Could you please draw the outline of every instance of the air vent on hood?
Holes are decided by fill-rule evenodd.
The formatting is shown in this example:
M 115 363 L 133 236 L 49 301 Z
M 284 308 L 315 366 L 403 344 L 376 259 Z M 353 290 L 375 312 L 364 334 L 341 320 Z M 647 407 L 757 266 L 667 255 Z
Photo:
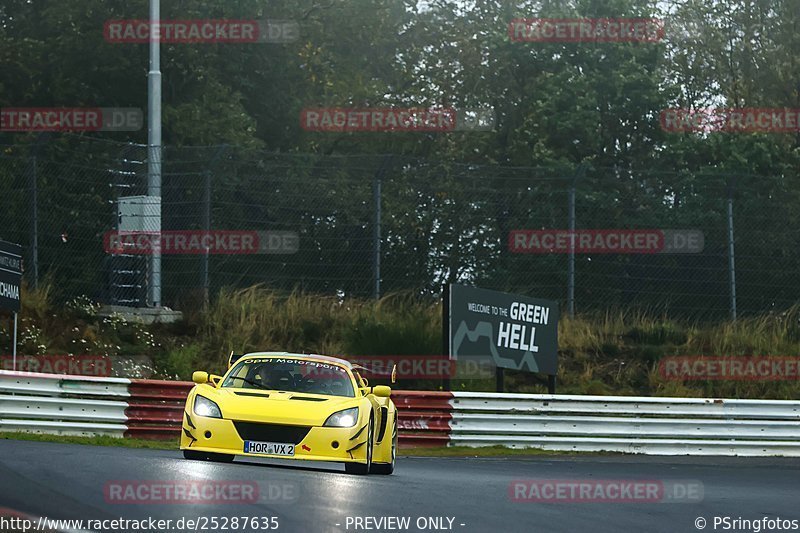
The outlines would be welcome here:
M 300 400 L 304 401 L 321 402 L 326 401 L 328 400 L 324 398 L 308 397 L 297 396 L 293 396 L 289 399 L 292 400 Z
M 269 393 L 265 393 L 245 392 L 235 392 L 236 395 L 247 396 L 258 397 L 267 398 L 269 397 Z

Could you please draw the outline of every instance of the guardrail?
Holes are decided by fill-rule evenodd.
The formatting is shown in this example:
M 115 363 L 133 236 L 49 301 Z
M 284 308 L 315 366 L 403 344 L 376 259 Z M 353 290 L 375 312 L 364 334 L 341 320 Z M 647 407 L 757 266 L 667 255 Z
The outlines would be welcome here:
M 670 455 L 697 455 L 800 456 L 800 401 L 547 395 L 452 392 L 393 391 L 392 398 L 398 408 L 400 445 L 404 447 L 458 445 L 471 447 L 501 445 L 516 448 L 528 447 L 566 451 L 602 451 Z M 75 435 L 99 434 L 150 439 L 178 439 L 185 398 L 193 383 L 70 376 L 0 371 L 0 431 L 31 431 Z
M 178 440 L 186 396 L 194 385 L 190 382 L 139 380 L 0 371 L 0 431 L 26 431 L 77 436 L 106 435 L 120 437 L 164 440 Z M 449 440 L 449 425 L 432 421 L 448 419 L 452 408 L 449 401 L 453 396 L 448 393 L 393 391 L 392 397 L 399 410 L 399 440 L 402 447 L 429 446 L 445 446 Z
M 477 446 L 498 445 L 566 451 L 603 451 L 668 455 L 697 455 L 800 456 L 800 401 L 681 398 L 628 397 L 474 393 L 455 392 L 453 402 L 454 406 L 450 438 L 451 445 Z

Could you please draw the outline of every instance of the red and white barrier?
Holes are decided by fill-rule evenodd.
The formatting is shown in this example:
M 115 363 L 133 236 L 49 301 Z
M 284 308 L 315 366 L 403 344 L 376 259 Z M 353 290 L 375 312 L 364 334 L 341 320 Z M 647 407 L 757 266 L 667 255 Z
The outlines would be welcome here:
M 402 447 L 439 446 L 502 446 L 567 451 L 603 451 L 671 455 L 699 455 L 800 456 L 800 401 L 595 396 L 458 392 L 396 391 L 391 396 L 399 411 L 399 440 Z M 177 440 L 180 431 L 185 399 L 194 384 L 182 382 L 87 377 L 0 371 L 0 431 L 30 431 L 76 435 L 105 434 L 133 438 Z
M 186 397 L 194 384 L 189 382 L 111 378 L 0 371 L 0 431 L 31 431 L 69 435 L 89 435 L 100 434 L 131 438 L 162 440 L 175 440 L 179 437 Z M 452 409 L 452 392 L 412 392 L 394 390 L 391 396 L 399 411 L 399 438 L 401 446 L 446 446 L 449 440 L 449 421 Z

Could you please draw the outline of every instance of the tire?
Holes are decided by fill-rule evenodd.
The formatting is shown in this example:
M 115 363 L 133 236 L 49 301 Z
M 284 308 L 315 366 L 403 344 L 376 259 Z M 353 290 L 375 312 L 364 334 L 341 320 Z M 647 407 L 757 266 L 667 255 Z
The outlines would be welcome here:
M 373 463 L 371 467 L 370 473 L 382 475 L 391 475 L 394 471 L 396 462 L 396 458 L 398 438 L 397 425 L 395 424 L 393 429 L 391 449 L 391 463 Z
M 369 473 L 372 467 L 373 445 L 373 441 L 374 437 L 373 432 L 373 419 L 371 418 L 368 426 L 367 443 L 367 455 L 365 463 L 345 463 L 345 470 L 347 474 L 364 475 Z
M 206 457 L 206 453 L 189 450 L 183 450 L 183 455 L 185 459 L 190 460 L 205 460 L 207 456 Z
M 235 460 L 235 455 L 228 454 L 212 453 L 208 453 L 207 455 L 210 460 L 215 462 L 224 463 L 231 463 Z

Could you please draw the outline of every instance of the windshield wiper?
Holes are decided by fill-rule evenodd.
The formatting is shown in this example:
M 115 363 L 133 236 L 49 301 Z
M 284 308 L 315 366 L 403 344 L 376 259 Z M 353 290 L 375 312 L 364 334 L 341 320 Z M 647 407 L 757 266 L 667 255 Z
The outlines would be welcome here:
M 232 376 L 228 379 L 236 379 L 241 380 L 247 383 L 255 386 L 264 390 L 272 390 L 267 387 L 261 384 L 243 377 L 233 376 Z

